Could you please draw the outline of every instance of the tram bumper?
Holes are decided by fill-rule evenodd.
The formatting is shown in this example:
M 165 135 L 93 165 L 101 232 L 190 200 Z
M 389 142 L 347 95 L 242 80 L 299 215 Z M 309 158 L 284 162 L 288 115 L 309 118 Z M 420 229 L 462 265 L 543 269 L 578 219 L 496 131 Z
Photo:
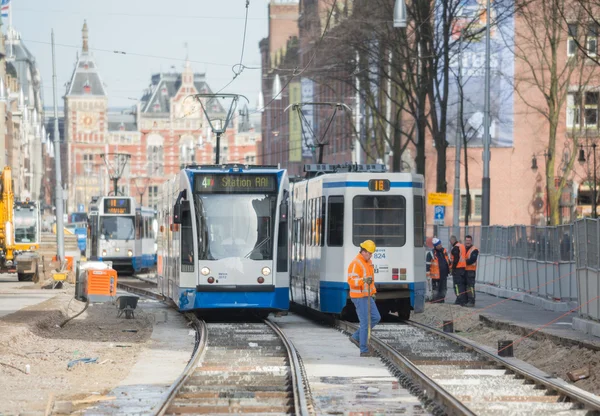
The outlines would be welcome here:
M 375 283 L 377 294 L 377 300 L 385 300 L 411 298 L 410 299 L 411 306 L 415 313 L 420 313 L 424 311 L 426 286 L 425 282 L 412 282 L 408 283 Z
M 184 311 L 199 309 L 242 309 L 285 310 L 289 310 L 289 289 L 286 287 L 276 287 L 273 285 L 221 285 L 217 286 L 199 285 L 194 289 L 181 289 L 179 299 L 179 310 Z

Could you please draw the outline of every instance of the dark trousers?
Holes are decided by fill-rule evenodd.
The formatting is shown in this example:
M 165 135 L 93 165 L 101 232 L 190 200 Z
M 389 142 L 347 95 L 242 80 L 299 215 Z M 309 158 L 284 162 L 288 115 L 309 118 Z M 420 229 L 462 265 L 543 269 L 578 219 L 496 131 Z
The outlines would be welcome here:
M 470 270 L 465 272 L 466 276 L 466 283 L 467 299 L 467 303 L 475 305 L 475 289 L 476 271 L 472 271 Z
M 455 304 L 465 305 L 467 302 L 467 293 L 466 276 L 464 268 L 454 269 L 453 276 L 453 280 L 455 293 L 457 298 Z
M 444 303 L 447 291 L 447 276 L 436 279 L 432 279 L 433 302 L 438 303 Z

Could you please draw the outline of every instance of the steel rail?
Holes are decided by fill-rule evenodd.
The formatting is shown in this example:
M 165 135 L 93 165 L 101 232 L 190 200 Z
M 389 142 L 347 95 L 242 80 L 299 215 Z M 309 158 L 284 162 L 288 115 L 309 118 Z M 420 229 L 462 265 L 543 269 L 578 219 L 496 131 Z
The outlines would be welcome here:
M 206 349 L 207 343 L 207 326 L 205 322 L 200 320 L 192 313 L 185 314 L 196 329 L 196 334 L 197 334 L 195 350 L 190 360 L 181 375 L 177 378 L 164 395 L 162 402 L 153 414 L 153 415 L 160 416 L 164 415 L 175 398 L 180 389 L 192 374 L 197 367 L 200 359 Z
M 448 415 L 464 415 L 473 416 L 477 415 L 461 402 L 425 374 L 421 370 L 392 347 L 388 345 L 377 337 L 372 334 L 371 340 L 380 354 L 398 366 L 411 377 L 413 382 L 417 384 L 424 390 L 424 394 L 435 401 L 444 408 Z M 353 324 L 346 321 L 335 320 L 335 325 L 346 332 L 352 333 L 358 329 L 358 325 Z
M 304 387 L 304 381 L 302 375 L 302 370 L 297 353 L 293 344 L 287 337 L 278 325 L 267 319 L 263 320 L 278 336 L 286 347 L 287 352 L 290 365 L 290 370 L 292 378 L 292 384 L 293 390 L 295 415 L 305 416 L 309 416 L 312 414 L 309 410 L 309 405 L 307 401 L 307 394 Z
M 566 397 L 570 398 L 574 402 L 582 404 L 588 410 L 592 410 L 600 412 L 600 398 L 595 399 L 591 393 L 589 396 L 559 384 L 550 379 L 541 377 L 515 365 L 509 362 L 509 360 L 489 352 L 477 345 L 459 337 L 451 333 L 447 333 L 435 328 L 413 321 L 405 321 L 405 323 L 414 327 L 419 328 L 449 340 L 459 345 L 464 348 L 472 350 L 489 360 L 494 362 L 523 377 L 534 382 L 535 384 L 543 386 L 550 391 L 554 391 Z

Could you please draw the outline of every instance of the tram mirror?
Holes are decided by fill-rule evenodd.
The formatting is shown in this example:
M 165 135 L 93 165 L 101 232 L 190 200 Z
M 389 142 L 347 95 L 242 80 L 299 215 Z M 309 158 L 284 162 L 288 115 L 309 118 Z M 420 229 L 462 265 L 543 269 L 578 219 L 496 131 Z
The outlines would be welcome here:
M 164 225 L 161 225 L 160 228 L 160 232 L 163 233 L 165 229 Z
M 176 224 L 180 224 L 181 222 L 181 203 L 179 202 L 177 202 L 174 206 L 173 223 Z

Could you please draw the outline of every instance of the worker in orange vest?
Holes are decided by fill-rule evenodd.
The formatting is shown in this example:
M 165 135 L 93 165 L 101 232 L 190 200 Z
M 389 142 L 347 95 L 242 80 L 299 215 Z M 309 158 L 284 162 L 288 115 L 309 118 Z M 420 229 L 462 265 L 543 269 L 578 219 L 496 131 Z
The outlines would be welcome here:
M 449 273 L 451 263 L 446 249 L 442 246 L 441 242 L 438 238 L 434 238 L 432 242 L 434 247 L 432 254 L 432 258 L 430 266 L 430 275 L 432 280 L 433 290 L 433 302 L 444 304 L 447 290 L 447 280 Z
M 452 258 L 451 271 L 453 278 L 455 292 L 457 297 L 455 303 L 462 306 L 465 306 L 467 302 L 466 289 L 466 250 L 463 244 L 457 240 L 456 236 L 452 235 L 450 238 L 450 242 L 452 246 L 451 255 Z
M 476 278 L 477 262 L 479 252 L 477 248 L 473 244 L 472 236 L 468 235 L 465 238 L 466 260 L 466 268 L 465 266 L 466 274 L 466 280 L 467 302 L 465 306 L 470 307 L 475 307 L 475 290 L 474 290 Z
M 360 327 L 355 333 L 350 336 L 350 341 L 360 348 L 360 356 L 365 357 L 376 356 L 373 352 L 368 349 L 369 322 L 372 329 L 381 319 L 374 298 L 376 291 L 374 281 L 374 269 L 371 258 L 376 249 L 375 243 L 369 239 L 360 244 L 360 250 L 358 255 L 353 259 L 348 268 L 348 275 L 347 279 L 350 289 L 350 297 L 355 306 L 360 323 Z

